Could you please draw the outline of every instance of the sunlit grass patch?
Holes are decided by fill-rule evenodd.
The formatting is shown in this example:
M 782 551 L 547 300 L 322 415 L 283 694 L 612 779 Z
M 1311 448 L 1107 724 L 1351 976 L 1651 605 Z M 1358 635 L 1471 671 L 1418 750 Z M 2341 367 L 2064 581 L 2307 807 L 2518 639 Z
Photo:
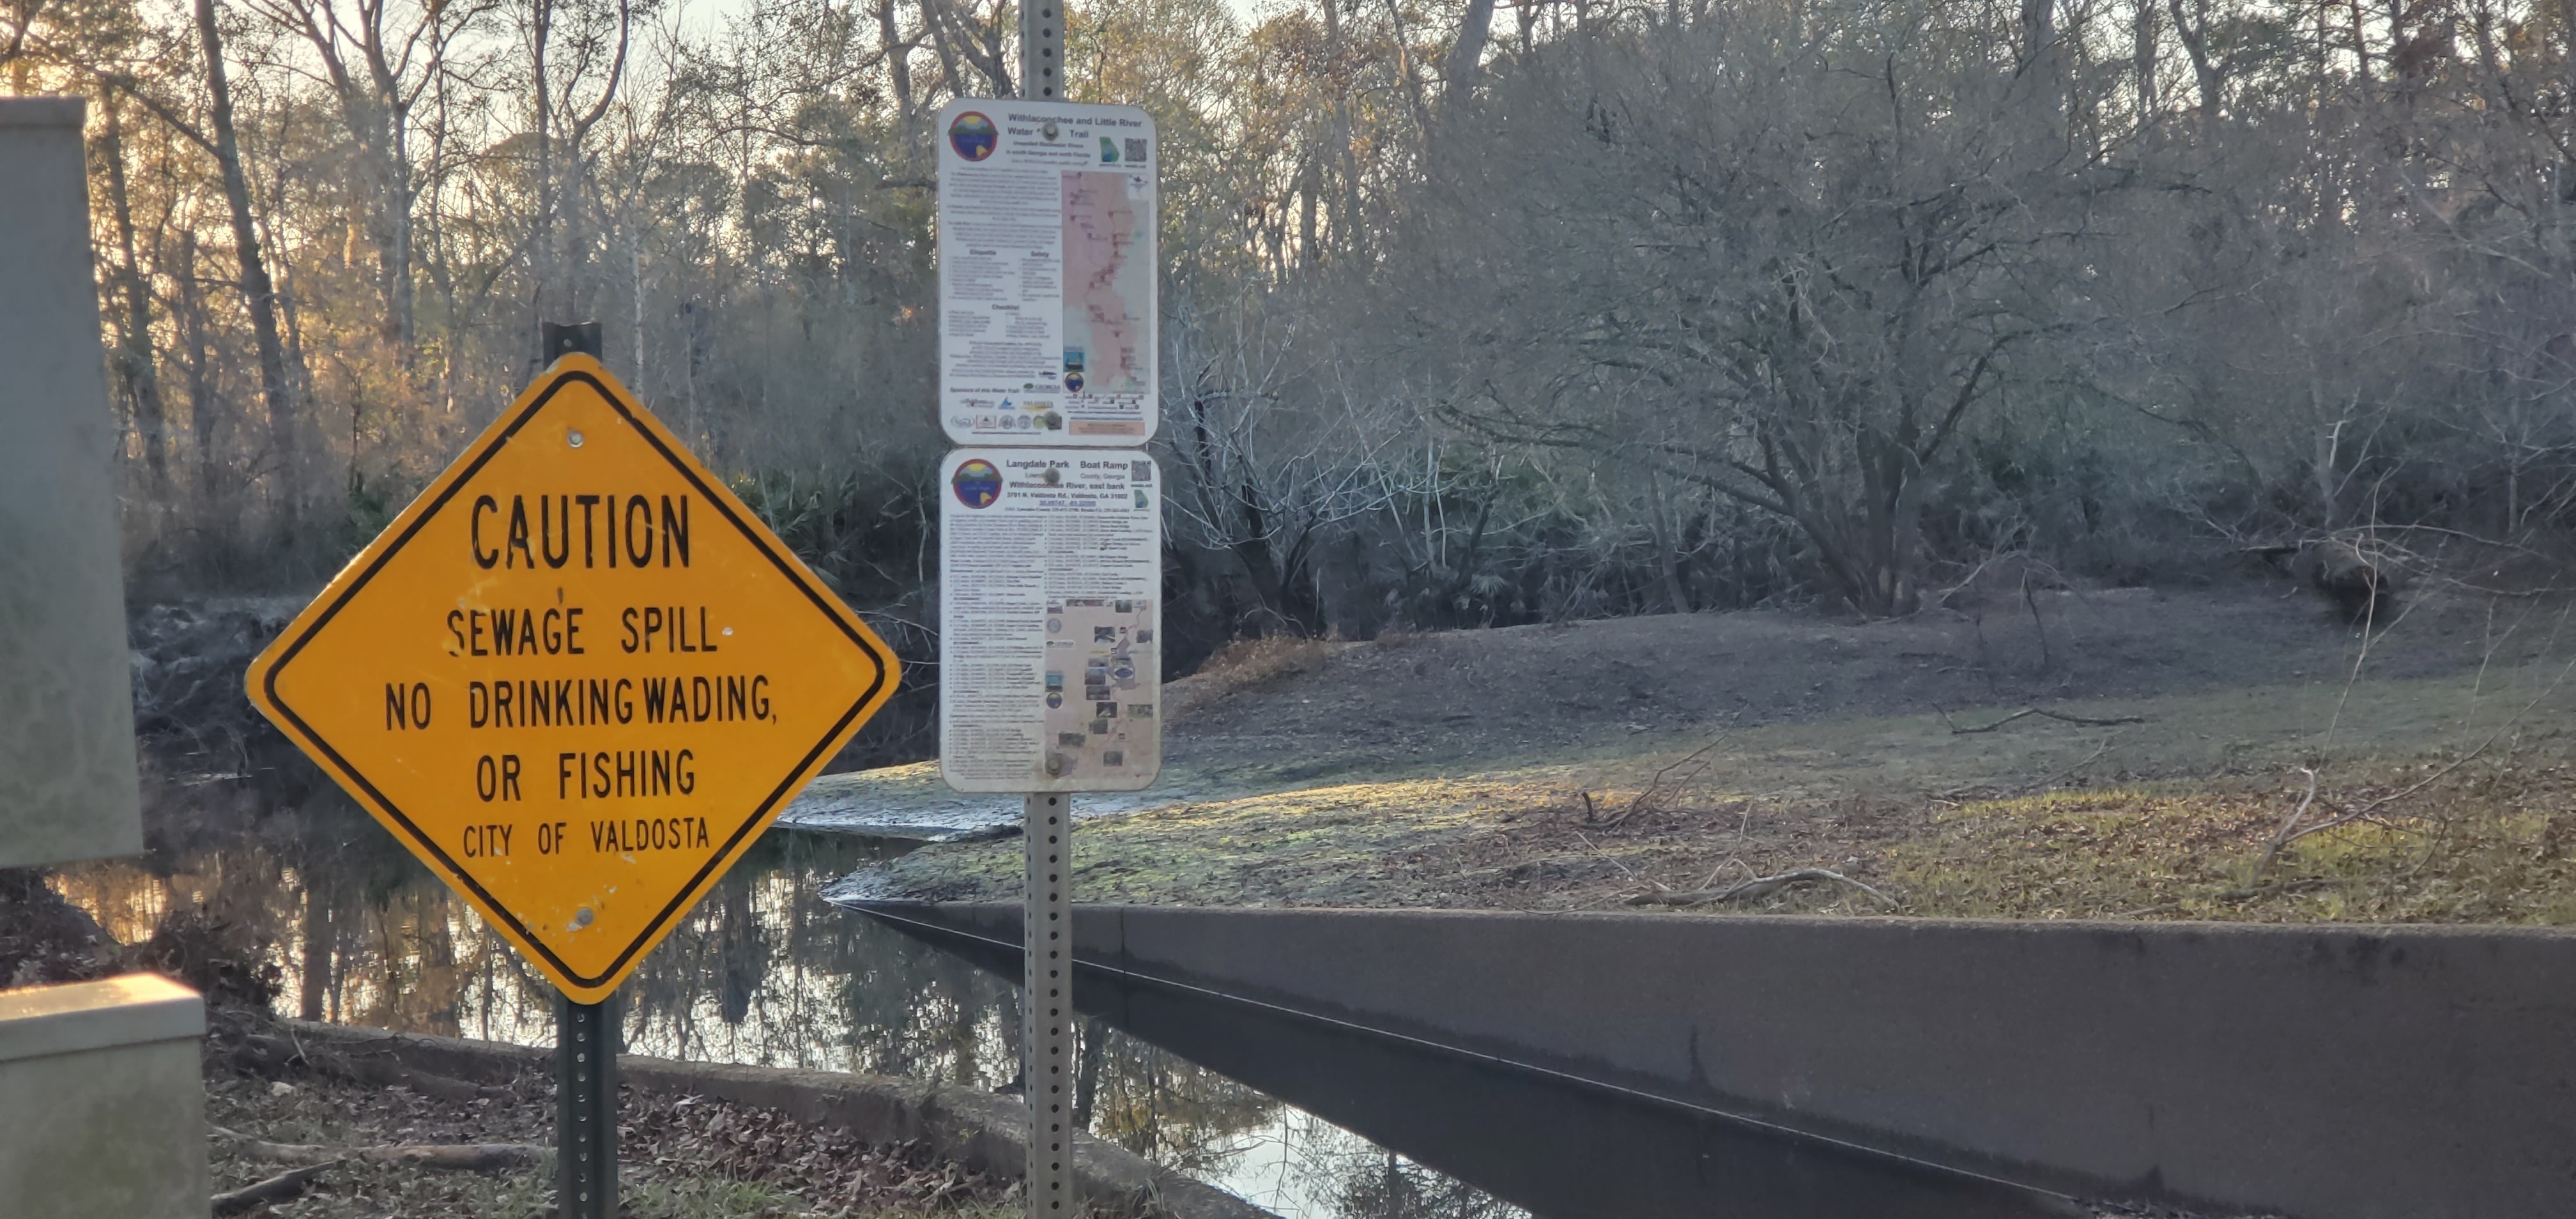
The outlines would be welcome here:
M 2225 789 L 2181 784 L 2063 792 L 1967 804 L 1935 816 L 1926 832 L 1888 848 L 1887 860 L 1909 914 L 1930 916 L 2576 924 L 2576 809 L 2551 768 L 2504 763 L 2410 797 L 2370 816 L 2289 844 L 2258 877 L 2255 865 L 2303 797 L 2303 782 Z M 2398 765 L 2344 790 L 2341 807 L 2354 807 L 2422 766 Z
M 1494 825 L 1503 815 L 1564 803 L 1565 790 L 1544 780 L 1501 776 L 1344 783 L 1282 793 L 1183 803 L 1081 824 L 1073 839 L 1074 884 L 1083 901 L 1195 904 L 1378 904 L 1401 884 L 1425 851 Z M 1020 889 L 1023 850 L 1016 840 L 934 846 L 893 865 L 937 877 L 942 901 L 1014 898 Z
M 1908 913 L 1972 917 L 2113 917 L 2174 901 L 2209 903 L 2217 893 L 2236 888 L 2277 814 L 2268 814 L 2260 798 L 2122 788 L 1974 802 L 1937 815 L 1923 836 L 1891 846 L 1887 855 Z M 2216 917 L 2210 912 L 2178 909 L 2176 917 Z

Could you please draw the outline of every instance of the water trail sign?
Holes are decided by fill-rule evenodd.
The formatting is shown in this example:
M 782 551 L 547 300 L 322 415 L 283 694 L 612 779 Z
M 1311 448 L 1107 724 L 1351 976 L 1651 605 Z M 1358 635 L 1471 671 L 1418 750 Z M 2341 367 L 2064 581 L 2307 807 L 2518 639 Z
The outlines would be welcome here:
M 249 668 L 248 691 L 260 709 L 574 1001 L 603 1000 L 896 688 L 894 654 L 595 360 L 576 353 L 556 362 L 333 581 Z
M 1160 155 L 1153 121 L 1138 108 L 1026 100 L 958 99 L 939 115 L 937 220 L 940 298 L 941 424 L 954 443 L 1122 447 L 1143 446 L 1156 432 L 1158 288 L 1156 187 Z

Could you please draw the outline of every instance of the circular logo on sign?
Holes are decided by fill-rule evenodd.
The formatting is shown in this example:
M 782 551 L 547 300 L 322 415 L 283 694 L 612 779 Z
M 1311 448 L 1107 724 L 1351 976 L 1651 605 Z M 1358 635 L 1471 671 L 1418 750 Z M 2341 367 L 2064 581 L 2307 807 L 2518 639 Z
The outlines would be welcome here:
M 981 113 L 969 111 L 958 115 L 952 122 L 949 132 L 949 138 L 953 148 L 960 157 L 966 160 L 979 162 L 989 157 L 996 147 L 998 134 L 993 122 Z
M 1082 390 L 1085 383 L 1084 376 L 1080 371 L 1065 373 L 1064 382 L 1065 387 L 1068 392 L 1078 393 Z
M 959 466 L 952 477 L 952 489 L 958 500 L 967 507 L 978 509 L 988 506 L 997 500 L 1002 490 L 1001 474 L 990 462 L 980 459 L 970 459 Z

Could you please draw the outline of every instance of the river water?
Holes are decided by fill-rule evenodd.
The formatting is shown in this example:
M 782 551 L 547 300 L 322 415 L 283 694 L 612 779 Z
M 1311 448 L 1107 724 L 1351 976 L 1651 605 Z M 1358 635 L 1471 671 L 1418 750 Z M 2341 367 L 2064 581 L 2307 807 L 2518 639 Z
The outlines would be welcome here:
M 188 804 L 186 845 L 165 845 L 143 859 L 71 866 L 55 886 L 124 943 L 144 939 L 173 910 L 199 909 L 263 958 L 279 1013 L 416 1033 L 552 1045 L 552 991 L 470 909 L 336 793 L 322 792 L 283 814 L 241 817 L 242 789 L 170 796 Z M 1016 1075 L 1017 988 L 950 955 L 820 899 L 824 885 L 912 847 L 909 842 L 777 829 L 760 841 L 620 990 L 629 1051 L 672 1059 L 906 1076 L 983 1089 L 1007 1085 Z M 1096 1135 L 1236 1193 L 1289 1219 L 1498 1219 L 1525 1213 L 1327 1122 L 1103 1025 L 1083 1030 L 1076 1114 Z

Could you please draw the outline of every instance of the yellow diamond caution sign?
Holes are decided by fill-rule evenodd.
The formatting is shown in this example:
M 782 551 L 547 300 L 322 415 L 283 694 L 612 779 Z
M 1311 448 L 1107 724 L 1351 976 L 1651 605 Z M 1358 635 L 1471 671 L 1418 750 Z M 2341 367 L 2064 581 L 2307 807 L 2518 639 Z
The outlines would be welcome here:
M 575 1001 L 598 1002 L 618 984 L 896 688 L 894 654 L 591 357 L 560 358 L 356 558 L 248 669 L 249 695 L 266 715 Z

